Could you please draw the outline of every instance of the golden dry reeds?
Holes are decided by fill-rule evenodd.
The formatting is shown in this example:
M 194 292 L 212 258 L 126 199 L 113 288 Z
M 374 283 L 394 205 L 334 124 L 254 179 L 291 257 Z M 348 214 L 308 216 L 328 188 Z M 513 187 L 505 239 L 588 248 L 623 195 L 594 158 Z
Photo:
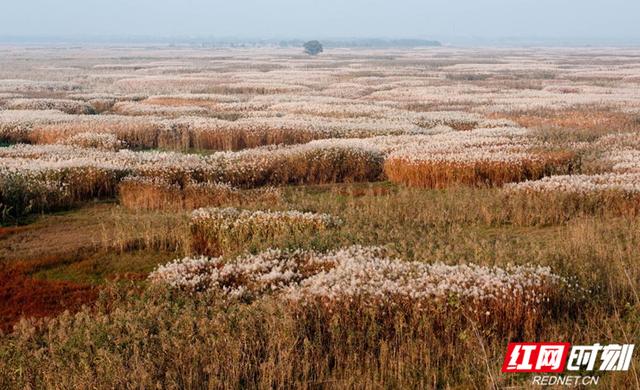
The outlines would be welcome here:
M 561 110 L 545 110 L 521 111 L 506 113 L 499 113 L 489 114 L 489 117 L 513 120 L 522 127 L 533 128 L 543 130 L 560 130 L 568 132 L 574 132 L 582 135 L 594 137 L 613 132 L 620 132 L 637 130 L 640 124 L 638 115 L 614 110 L 601 107 L 595 105 Z
M 204 207 L 214 207 L 226 205 L 242 205 L 250 203 L 274 204 L 280 201 L 280 191 L 272 187 L 268 187 L 246 190 L 241 190 L 222 183 L 186 183 L 182 185 L 170 183 L 159 179 L 131 177 L 122 181 L 118 187 L 118 198 L 121 205 L 133 210 L 151 210 L 174 211 L 192 210 Z
M 323 138 L 323 134 L 312 130 L 274 128 L 264 127 L 266 128 L 252 130 L 239 128 L 219 129 L 210 130 L 206 129 L 195 129 L 189 133 L 189 145 L 193 148 L 199 150 L 239 150 L 258 147 L 268 145 L 278 145 L 282 144 L 287 145 L 308 143 L 313 140 Z
M 238 153 L 237 164 L 232 160 L 227 161 L 221 180 L 240 187 L 257 187 L 267 185 L 306 184 L 321 184 L 343 182 L 362 182 L 379 180 L 382 176 L 383 163 L 384 159 L 380 153 L 360 148 L 343 147 L 338 143 L 330 143 L 310 144 L 292 148 L 269 151 L 265 150 L 245 155 Z
M 429 188 L 445 188 L 458 185 L 481 186 L 500 186 L 507 183 L 538 179 L 553 173 L 564 173 L 571 169 L 571 164 L 575 158 L 574 154 L 569 152 L 556 152 L 552 153 L 540 153 L 529 157 L 498 160 L 479 160 L 461 161 L 433 160 L 409 160 L 399 157 L 386 159 L 384 167 L 384 171 L 390 181 L 414 187 Z
M 121 119 L 123 120 L 87 121 L 79 121 L 61 124 L 36 126 L 30 132 L 27 138 L 28 142 L 35 144 L 55 144 L 82 133 L 98 132 L 102 133 L 115 134 L 119 140 L 125 143 L 132 148 L 156 148 L 161 146 L 159 140 L 161 134 L 165 128 L 163 124 L 157 121 L 151 120 L 131 120 Z

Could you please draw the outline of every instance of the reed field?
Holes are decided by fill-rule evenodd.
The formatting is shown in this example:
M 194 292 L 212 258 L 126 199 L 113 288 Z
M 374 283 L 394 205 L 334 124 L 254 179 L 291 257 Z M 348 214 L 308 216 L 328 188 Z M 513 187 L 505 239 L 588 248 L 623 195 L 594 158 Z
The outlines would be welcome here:
M 505 374 L 501 370 L 509 342 L 567 342 L 575 345 L 640 343 L 640 50 L 631 48 L 468 49 L 445 47 L 406 49 L 331 49 L 314 58 L 292 48 L 99 47 L 69 48 L 0 46 L 0 389 L 81 388 L 306 388 L 435 388 L 440 389 L 533 388 L 530 374 Z M 601 373 L 599 388 L 640 388 L 640 353 L 634 354 L 629 371 Z

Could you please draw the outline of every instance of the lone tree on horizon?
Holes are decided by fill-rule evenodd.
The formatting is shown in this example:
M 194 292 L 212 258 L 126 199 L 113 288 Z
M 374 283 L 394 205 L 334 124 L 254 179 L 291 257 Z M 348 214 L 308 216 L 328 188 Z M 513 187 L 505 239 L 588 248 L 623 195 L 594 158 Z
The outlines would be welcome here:
M 314 40 L 306 42 L 303 46 L 306 53 L 313 56 L 323 52 L 323 47 L 322 45 L 319 41 L 315 40 Z

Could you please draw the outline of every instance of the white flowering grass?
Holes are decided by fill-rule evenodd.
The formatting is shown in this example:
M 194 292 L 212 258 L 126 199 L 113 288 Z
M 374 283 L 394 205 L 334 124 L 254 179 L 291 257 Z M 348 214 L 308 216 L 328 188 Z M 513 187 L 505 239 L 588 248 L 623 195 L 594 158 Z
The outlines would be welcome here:
M 59 81 L 43 81 L 24 79 L 2 79 L 0 82 L 0 92 L 32 92 L 55 91 L 66 91 L 66 92 L 79 90 L 80 86 L 76 83 Z
M 451 266 L 440 263 L 431 264 L 415 261 L 405 261 L 389 257 L 384 249 L 355 246 L 326 253 L 305 250 L 287 251 L 270 249 L 255 255 L 244 255 L 231 260 L 220 257 L 192 257 L 176 260 L 158 268 L 148 277 L 154 282 L 167 284 L 173 288 L 191 293 L 212 292 L 231 298 L 254 299 L 266 294 L 274 295 L 301 307 L 321 307 L 334 311 L 347 307 L 395 308 L 399 310 L 424 310 L 461 309 L 471 315 L 485 320 L 489 317 L 503 321 L 525 322 L 538 315 L 544 308 L 570 298 L 562 295 L 568 282 L 545 267 L 535 266 L 489 267 L 470 264 Z
M 632 173 L 603 173 L 605 174 L 585 175 L 561 175 L 548 177 L 535 181 L 529 181 L 513 184 L 506 186 L 508 190 L 516 191 L 537 192 L 558 192 L 582 194 L 604 192 L 619 192 L 631 195 L 640 195 L 640 174 Z
M 111 197 L 115 195 L 116 186 L 121 177 L 121 173 L 113 170 L 88 166 L 59 166 L 55 168 L 48 167 L 40 170 L 37 166 L 32 166 L 28 169 L 21 169 L 6 165 L 0 165 L 0 221 L 9 221 L 14 222 L 29 214 L 69 208 L 89 199 Z
M 539 180 L 507 185 L 505 189 L 505 209 L 511 213 L 513 222 L 524 225 L 540 224 L 563 223 L 576 216 L 585 215 L 608 215 L 634 217 L 640 214 L 640 175 L 632 173 L 606 173 L 594 175 L 568 175 L 552 176 Z
M 28 141 L 31 131 L 35 126 L 47 124 L 53 124 L 58 125 L 63 123 L 67 123 L 73 120 L 74 116 L 70 115 L 58 110 L 2 110 L 0 113 L 0 140 L 10 142 L 23 142 Z
M 205 156 L 201 155 L 151 151 L 145 152 L 122 150 L 116 152 L 96 149 L 76 148 L 65 145 L 17 145 L 0 149 L 0 158 L 4 158 L 4 164 L 20 169 L 44 169 L 48 166 L 55 168 L 62 165 L 79 165 L 108 167 L 112 169 L 127 171 L 147 176 L 157 176 L 175 182 L 177 178 L 191 178 L 197 181 L 226 182 L 238 186 L 254 187 L 269 184 L 312 183 L 323 183 L 347 181 L 364 181 L 377 179 L 381 175 L 383 156 L 377 150 L 360 143 L 343 143 L 334 141 L 293 146 L 260 148 L 237 152 L 223 152 Z
M 91 114 L 95 113 L 94 108 L 89 104 L 81 101 L 68 99 L 41 99 L 35 98 L 31 99 L 22 98 L 10 100 L 5 107 L 11 110 L 56 110 L 64 112 L 68 114 Z
M 358 145 L 342 145 L 334 143 L 312 144 L 286 147 L 264 148 L 239 152 L 218 153 L 206 156 L 167 152 L 141 152 L 126 150 L 113 151 L 95 147 L 91 148 L 76 147 L 77 142 L 87 146 L 101 146 L 102 136 L 97 140 L 90 135 L 88 140 L 82 136 L 72 141 L 73 145 L 16 145 L 0 149 L 0 175 L 9 175 L 22 183 L 29 183 L 36 188 L 42 188 L 40 181 L 56 180 L 61 186 L 47 187 L 52 191 L 66 192 L 69 185 L 75 195 L 73 204 L 80 201 L 114 194 L 118 183 L 122 178 L 129 175 L 142 176 L 161 183 L 179 184 L 184 190 L 184 208 L 189 209 L 219 203 L 212 194 L 222 194 L 215 189 L 191 185 L 198 183 L 226 183 L 234 187 L 257 190 L 247 193 L 249 199 L 271 201 L 278 198 L 273 191 L 256 189 L 260 187 L 288 184 L 311 184 L 368 181 L 378 180 L 381 176 L 383 156 L 377 151 Z M 173 203 L 171 191 L 147 204 L 149 208 L 177 207 L 182 201 Z M 25 203 L 13 204 L 11 200 L 16 197 L 5 197 L 3 201 L 5 209 L 12 209 L 22 216 Z M 0 182 L 0 193 L 13 193 L 14 185 L 14 180 Z M 42 206 L 37 209 L 50 209 L 42 196 L 39 201 L 31 200 Z M 160 192 L 162 185 L 146 189 Z M 136 204 L 135 193 L 131 204 Z M 98 144 L 88 145 L 99 140 Z M 113 137 L 108 137 L 109 144 Z
M 85 148 L 92 148 L 116 151 L 125 147 L 125 143 L 119 140 L 115 134 L 105 133 L 86 132 L 84 133 L 79 133 L 61 141 L 58 143 L 65 145 L 73 145 Z
M 51 144 L 79 133 L 87 132 L 113 134 L 133 148 L 159 148 L 175 150 L 211 150 L 215 151 L 238 150 L 268 145 L 291 144 L 302 144 L 316 139 L 339 138 L 363 138 L 387 135 L 420 134 L 434 134 L 439 126 L 423 128 L 406 119 L 372 119 L 368 118 L 330 119 L 294 114 L 284 116 L 246 117 L 240 111 L 212 111 L 199 107 L 190 112 L 190 106 L 174 106 L 154 105 L 132 102 L 122 102 L 115 105 L 116 112 L 127 115 L 70 115 L 54 110 L 8 110 L 0 113 L 0 137 L 9 142 L 27 142 L 35 144 Z M 129 112 L 127 107 L 148 108 L 140 112 Z M 108 106 L 109 102 L 96 104 Z M 210 116 L 220 116 L 221 119 Z
M 626 173 L 640 173 L 640 148 L 623 148 L 619 149 L 615 149 L 609 153 L 605 158 L 605 161 L 611 164 L 613 172 Z
M 478 128 L 513 127 L 517 125 L 509 120 L 497 120 L 487 119 L 478 114 L 465 112 L 453 111 L 444 111 L 440 112 L 434 111 L 433 112 L 423 113 L 416 116 L 415 123 L 422 127 L 429 128 L 433 128 L 439 126 L 447 126 L 459 131 L 472 130 Z
M 342 224 L 341 220 L 330 215 L 296 211 L 258 211 L 244 210 L 229 207 L 227 208 L 203 208 L 193 211 L 191 218 L 192 249 L 195 253 L 212 256 L 222 255 L 238 249 L 244 245 L 250 244 L 263 245 L 266 241 L 283 239 L 289 242 L 306 240 L 316 234 L 333 229 Z

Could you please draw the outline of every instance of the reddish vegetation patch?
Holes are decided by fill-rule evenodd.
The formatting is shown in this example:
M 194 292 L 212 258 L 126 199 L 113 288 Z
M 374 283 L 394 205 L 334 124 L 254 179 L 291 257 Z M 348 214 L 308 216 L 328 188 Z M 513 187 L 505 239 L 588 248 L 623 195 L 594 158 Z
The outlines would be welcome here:
M 4 332 L 11 330 L 12 326 L 22 317 L 42 317 L 53 316 L 66 310 L 77 311 L 84 305 L 95 301 L 97 297 L 97 290 L 93 286 L 61 281 L 51 281 L 34 279 L 19 270 L 0 265 L 0 329 Z
M 11 263 L 11 270 L 15 271 L 20 274 L 28 275 L 39 271 L 48 269 L 53 268 L 57 266 L 63 265 L 71 262 L 70 258 L 65 256 L 49 256 L 36 259 L 30 259 L 27 261 L 22 260 Z
M 27 226 L 17 226 L 1 227 L 0 225 L 0 238 L 29 229 L 29 227 Z

